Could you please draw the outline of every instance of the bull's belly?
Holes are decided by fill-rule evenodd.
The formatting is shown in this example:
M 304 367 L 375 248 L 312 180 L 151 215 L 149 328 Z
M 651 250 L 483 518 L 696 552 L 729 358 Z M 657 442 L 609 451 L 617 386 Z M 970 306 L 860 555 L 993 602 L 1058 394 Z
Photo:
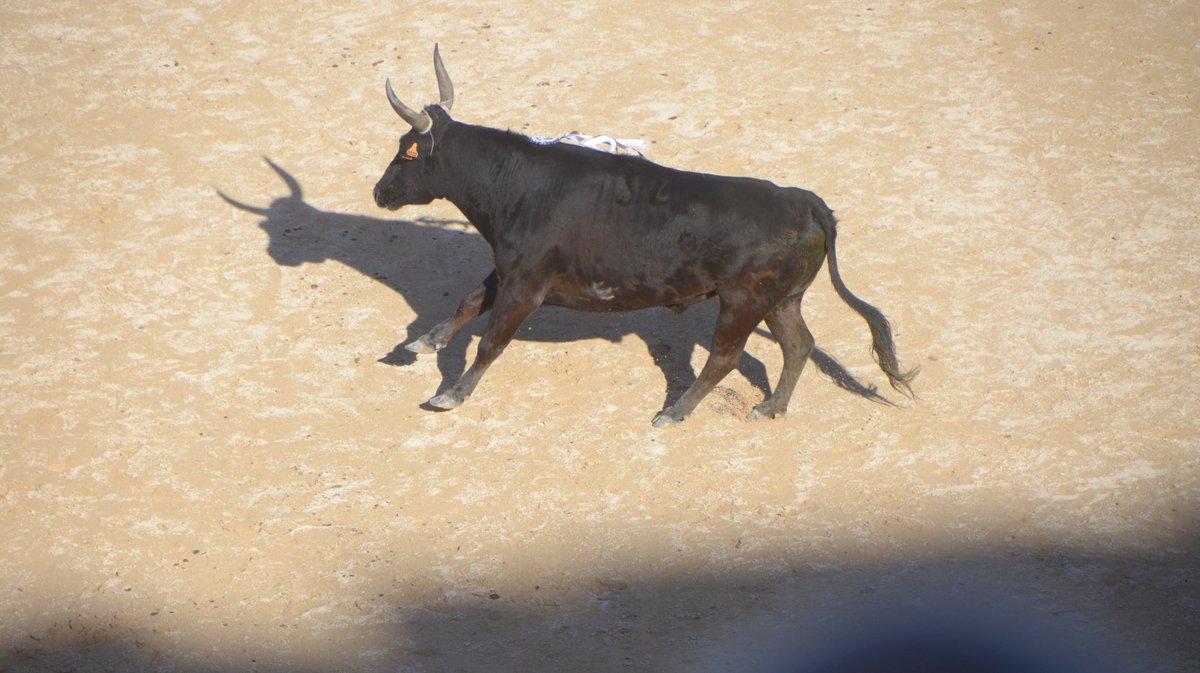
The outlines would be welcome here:
M 665 284 L 658 287 L 630 286 L 594 281 L 561 279 L 553 284 L 544 300 L 544 304 L 592 312 L 630 311 L 653 307 L 686 305 L 707 299 L 715 294 L 714 288 L 697 285 L 689 287 L 673 287 Z

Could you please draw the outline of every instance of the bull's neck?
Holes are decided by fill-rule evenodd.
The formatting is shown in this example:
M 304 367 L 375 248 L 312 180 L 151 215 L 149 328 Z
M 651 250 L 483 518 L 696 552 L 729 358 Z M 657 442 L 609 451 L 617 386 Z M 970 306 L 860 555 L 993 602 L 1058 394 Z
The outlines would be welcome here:
M 501 224 L 513 210 L 513 192 L 505 183 L 510 165 L 516 158 L 512 149 L 514 141 L 512 134 L 490 128 L 465 124 L 454 121 L 442 134 L 435 149 L 435 157 L 440 152 L 440 172 L 443 177 L 439 195 L 455 205 L 491 244 L 495 227 Z

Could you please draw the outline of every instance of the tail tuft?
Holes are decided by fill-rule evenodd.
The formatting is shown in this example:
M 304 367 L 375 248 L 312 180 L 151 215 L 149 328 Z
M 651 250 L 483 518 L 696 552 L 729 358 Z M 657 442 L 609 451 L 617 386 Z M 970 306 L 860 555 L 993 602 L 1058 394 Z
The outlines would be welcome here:
M 854 295 L 846 286 L 840 276 L 835 253 L 836 221 L 832 212 L 823 203 L 813 207 L 813 216 L 820 224 L 826 236 L 826 253 L 831 281 L 838 295 L 868 323 L 872 336 L 872 350 L 874 358 L 881 369 L 887 376 L 892 387 L 911 399 L 916 397 L 910 384 L 920 372 L 919 365 L 905 371 L 901 369 L 896 353 L 891 325 L 882 312 L 877 308 Z

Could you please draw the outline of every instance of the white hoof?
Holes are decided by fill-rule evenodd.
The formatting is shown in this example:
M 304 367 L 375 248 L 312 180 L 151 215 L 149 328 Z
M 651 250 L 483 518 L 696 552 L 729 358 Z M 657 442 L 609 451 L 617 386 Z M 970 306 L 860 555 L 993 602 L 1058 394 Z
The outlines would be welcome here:
M 437 349 L 433 343 L 425 336 L 424 336 L 404 346 L 405 349 L 413 353 L 422 354 L 434 353 Z
M 652 425 L 657 428 L 665 427 L 671 425 L 677 424 L 681 421 L 676 420 L 665 413 L 660 413 L 652 420 Z
M 448 393 L 444 393 L 430 399 L 427 403 L 432 407 L 443 410 L 451 410 L 461 405 L 463 401 Z

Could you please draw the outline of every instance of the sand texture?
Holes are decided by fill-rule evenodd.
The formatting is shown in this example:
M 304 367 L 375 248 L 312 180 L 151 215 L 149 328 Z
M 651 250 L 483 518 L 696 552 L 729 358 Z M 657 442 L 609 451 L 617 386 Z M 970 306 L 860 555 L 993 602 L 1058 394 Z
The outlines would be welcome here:
M 818 654 L 886 632 L 861 620 L 954 612 L 954 622 L 1011 645 L 1030 633 L 1049 650 L 1078 646 L 1128 670 L 1194 673 L 1200 666 L 1200 14 L 1192 1 L 632 2 L 115 2 L 3 2 L 0 17 L 0 671 L 676 672 L 761 670 L 749 658 L 792 646 L 799 671 L 822 673 Z M 421 408 L 473 359 L 484 321 L 475 321 L 439 354 L 414 357 L 400 347 L 448 315 L 491 268 L 491 250 L 449 203 L 380 211 L 371 193 L 405 128 L 384 99 L 385 76 L 412 106 L 436 98 L 431 49 L 437 41 L 456 86 L 456 119 L 543 136 L 575 131 L 646 140 L 652 161 L 689 170 L 755 176 L 817 191 L 839 214 L 838 257 L 846 284 L 891 317 L 902 363 L 921 366 L 915 403 L 892 393 L 870 356 L 868 331 L 820 273 L 804 304 L 819 351 L 804 373 L 786 419 L 744 420 L 778 378 L 782 357 L 765 326 L 752 336 L 743 362 L 683 425 L 655 430 L 649 420 L 688 386 L 706 357 L 715 307 L 599 315 L 546 309 L 531 318 L 464 407 L 442 414 Z M 876 388 L 899 406 L 869 400 Z

